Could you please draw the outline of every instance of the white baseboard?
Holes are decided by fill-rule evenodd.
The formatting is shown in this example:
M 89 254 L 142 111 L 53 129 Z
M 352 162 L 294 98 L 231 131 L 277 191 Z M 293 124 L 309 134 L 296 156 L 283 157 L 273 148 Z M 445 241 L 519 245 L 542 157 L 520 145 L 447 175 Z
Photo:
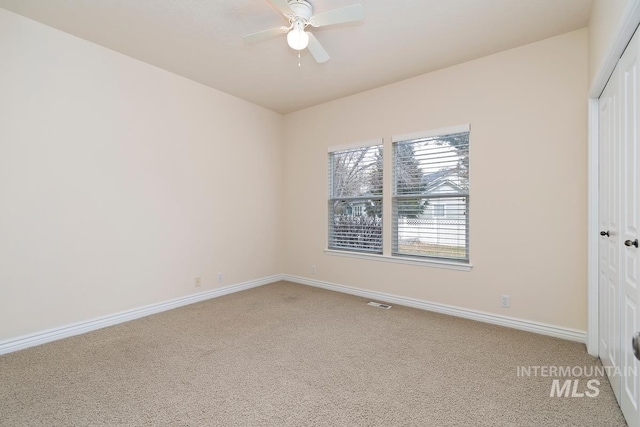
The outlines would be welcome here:
M 282 280 L 363 297 L 375 300 L 454 316 L 492 324 L 564 339 L 584 343 L 586 342 L 586 332 L 547 324 L 467 309 L 405 297 L 379 292 L 372 291 L 311 279 L 284 274 Z
M 586 342 L 586 332 L 577 330 L 477 311 L 405 297 L 385 293 L 366 290 L 342 285 L 290 275 L 282 274 L 228 286 L 159 303 L 60 327 L 3 341 L 0 341 L 0 355 L 9 353 L 53 341 L 77 335 L 187 305 L 283 280 L 376 300 L 440 313 L 473 320 L 512 328 L 584 343 Z
M 0 355 L 13 352 L 30 347 L 88 332 L 176 308 L 233 293 L 283 280 L 282 274 L 215 289 L 162 302 L 97 318 L 60 327 L 3 341 L 0 341 Z

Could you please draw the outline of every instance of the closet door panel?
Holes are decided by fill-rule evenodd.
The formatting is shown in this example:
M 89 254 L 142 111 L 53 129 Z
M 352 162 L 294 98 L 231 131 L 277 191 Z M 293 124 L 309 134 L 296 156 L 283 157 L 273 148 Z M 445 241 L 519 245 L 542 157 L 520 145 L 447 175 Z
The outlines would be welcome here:
M 620 336 L 619 259 L 619 171 L 617 164 L 619 157 L 619 102 L 617 72 L 613 75 L 599 101 L 599 223 L 600 227 L 599 258 L 599 352 L 603 365 L 609 368 L 607 372 L 616 373 L 620 360 Z M 613 374 L 609 378 L 616 397 L 620 399 L 620 376 Z
M 639 79 L 640 67 L 640 34 L 636 33 L 619 62 L 620 129 L 619 136 L 621 141 L 620 162 L 621 201 L 620 218 L 620 281 L 622 318 L 621 323 L 621 346 L 620 353 L 621 359 L 622 377 L 620 406 L 630 426 L 640 426 L 640 384 L 639 380 L 640 364 L 634 355 L 631 343 L 634 335 L 640 331 L 640 317 L 638 308 L 640 304 L 639 280 L 639 249 L 633 244 L 639 237 L 640 203 L 638 167 L 640 163 L 638 144 L 640 131 L 639 109 L 640 95 Z

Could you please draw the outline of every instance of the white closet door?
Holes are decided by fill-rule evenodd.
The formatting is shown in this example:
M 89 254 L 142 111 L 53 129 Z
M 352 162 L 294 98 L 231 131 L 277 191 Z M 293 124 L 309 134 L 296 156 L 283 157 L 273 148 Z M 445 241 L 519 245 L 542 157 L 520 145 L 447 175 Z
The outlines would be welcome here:
M 640 35 L 637 31 L 618 64 L 620 103 L 620 134 L 621 146 L 619 171 L 620 175 L 621 206 L 620 215 L 620 247 L 621 339 L 620 363 L 622 370 L 622 377 L 620 405 L 630 427 L 640 426 L 639 389 L 640 384 L 638 376 L 640 364 L 634 355 L 631 343 L 633 337 L 640 329 L 639 305 L 640 301 L 639 270 L 640 249 L 637 248 L 640 228 L 640 195 L 638 167 L 640 163 L 639 150 L 640 135 L 639 114 L 640 89 L 639 85 L 640 69 Z
M 599 101 L 599 213 L 600 221 L 599 268 L 599 352 L 603 365 L 608 368 L 609 380 L 629 427 L 640 427 L 640 362 L 634 354 L 632 339 L 640 330 L 640 250 L 637 245 L 640 234 L 640 63 L 640 33 L 637 32 L 631 40 L 613 73 Z M 640 346 L 637 351 L 640 358 Z
M 599 354 L 604 366 L 610 368 L 608 372 L 616 372 L 619 365 L 620 333 L 619 318 L 619 232 L 619 172 L 616 166 L 619 155 L 619 140 L 618 136 L 619 122 L 618 80 L 612 77 L 599 100 L 599 222 L 600 228 L 599 259 Z M 611 375 L 610 381 L 617 399 L 620 399 L 620 376 Z

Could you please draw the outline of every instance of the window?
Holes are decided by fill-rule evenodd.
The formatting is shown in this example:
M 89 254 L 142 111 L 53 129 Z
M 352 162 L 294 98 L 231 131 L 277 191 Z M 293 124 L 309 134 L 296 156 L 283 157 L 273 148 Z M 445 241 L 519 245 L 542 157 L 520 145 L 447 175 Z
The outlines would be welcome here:
M 392 183 L 393 187 L 392 207 L 393 215 L 393 224 L 392 255 L 424 257 L 468 262 L 469 256 L 469 131 L 466 125 L 464 130 L 458 129 L 437 135 L 414 135 L 394 138 L 393 147 L 394 154 Z
M 383 175 L 382 144 L 329 152 L 329 191 L 328 208 L 329 212 L 328 237 L 328 249 L 344 250 L 382 254 L 382 179 Z

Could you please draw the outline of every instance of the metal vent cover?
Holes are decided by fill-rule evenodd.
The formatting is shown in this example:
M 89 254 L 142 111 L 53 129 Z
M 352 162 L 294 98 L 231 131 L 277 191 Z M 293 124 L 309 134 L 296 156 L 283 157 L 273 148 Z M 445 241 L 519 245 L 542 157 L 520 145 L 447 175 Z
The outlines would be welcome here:
M 368 305 L 384 309 L 389 309 L 393 306 L 390 305 L 376 302 L 368 302 L 367 305 Z

